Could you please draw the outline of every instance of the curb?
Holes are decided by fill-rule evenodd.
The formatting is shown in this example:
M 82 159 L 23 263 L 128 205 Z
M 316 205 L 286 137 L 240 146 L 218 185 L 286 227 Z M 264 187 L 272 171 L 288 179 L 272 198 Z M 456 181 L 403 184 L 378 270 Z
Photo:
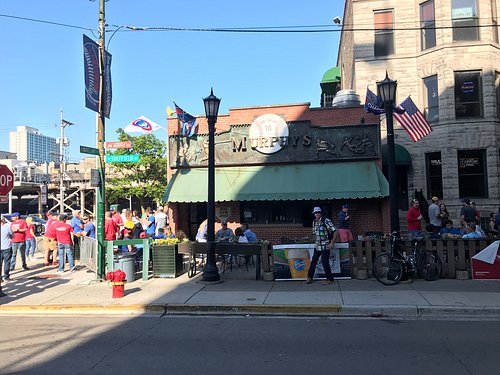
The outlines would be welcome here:
M 201 314 L 206 313 L 229 314 L 252 314 L 281 315 L 306 315 L 329 314 L 334 314 L 342 312 L 342 305 L 261 305 L 257 304 L 253 305 L 208 305 L 186 304 L 166 304 L 166 314 L 175 314 L 196 313 Z

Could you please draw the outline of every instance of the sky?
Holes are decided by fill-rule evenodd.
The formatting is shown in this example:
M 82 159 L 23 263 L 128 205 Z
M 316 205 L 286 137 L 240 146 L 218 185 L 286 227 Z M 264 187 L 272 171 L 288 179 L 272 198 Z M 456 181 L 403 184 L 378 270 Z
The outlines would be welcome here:
M 310 102 L 312 107 L 319 107 L 321 90 L 319 84 L 325 72 L 336 64 L 340 30 L 332 21 L 335 16 L 343 17 L 343 0 L 315 0 L 306 3 L 302 0 L 255 0 L 251 1 L 215 0 L 208 2 L 200 0 L 110 0 L 106 2 L 106 49 L 112 56 L 111 72 L 113 91 L 111 113 L 105 124 L 105 141 L 117 141 L 116 129 L 124 127 L 142 114 L 165 128 L 167 106 L 173 107 L 173 101 L 191 115 L 204 115 L 203 98 L 209 95 L 212 86 L 215 95 L 222 99 L 219 114 L 227 114 L 230 108 L 252 106 Z M 21 124 L 37 128 L 44 135 L 58 137 L 60 133 L 60 114 L 62 108 L 64 119 L 76 125 L 65 127 L 65 136 L 71 141 L 67 151 L 67 162 L 77 162 L 87 155 L 79 153 L 79 145 L 96 147 L 96 113 L 85 107 L 82 34 L 98 41 L 99 0 L 1 0 L 0 5 L 0 130 L 0 150 L 9 151 L 8 134 Z M 271 33 L 130 30 L 124 27 L 113 33 L 119 26 L 204 29 L 217 28 L 245 28 L 295 26 L 293 30 L 332 30 L 328 32 Z M 154 133 L 159 139 L 166 134 L 160 130 Z M 303 26 L 322 26 L 309 28 Z

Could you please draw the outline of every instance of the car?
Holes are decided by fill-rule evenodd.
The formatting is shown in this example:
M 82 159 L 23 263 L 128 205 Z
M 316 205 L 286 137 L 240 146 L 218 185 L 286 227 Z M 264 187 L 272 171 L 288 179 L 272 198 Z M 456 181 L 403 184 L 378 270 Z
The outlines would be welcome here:
M 45 220 L 33 215 L 21 215 L 20 217 L 25 220 L 29 216 L 33 219 L 34 231 L 36 236 L 41 236 L 45 232 L 45 228 L 46 220 Z M 12 223 L 12 214 L 5 214 L 1 216 L 6 219 L 8 223 Z

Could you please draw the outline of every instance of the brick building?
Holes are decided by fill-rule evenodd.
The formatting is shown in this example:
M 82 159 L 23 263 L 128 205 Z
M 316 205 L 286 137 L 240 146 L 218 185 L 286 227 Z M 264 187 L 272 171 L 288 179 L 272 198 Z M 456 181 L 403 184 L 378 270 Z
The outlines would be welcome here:
M 500 200 L 499 142 L 500 138 L 499 118 L 500 112 L 500 49 L 497 22 L 498 6 L 496 0 L 372 0 L 346 0 L 338 58 L 342 89 L 352 89 L 361 95 L 365 94 L 367 85 L 375 92 L 377 81 L 384 79 L 386 70 L 390 78 L 398 81 L 397 105 L 409 95 L 431 123 L 434 132 L 414 144 L 407 133 L 395 122 L 395 144 L 407 149 L 411 156 L 411 166 L 399 176 L 400 190 L 408 190 L 410 200 L 413 189 L 422 189 L 428 200 L 436 194 L 447 204 L 453 219 L 458 217 L 461 198 L 468 198 L 475 201 L 483 216 L 497 211 Z M 383 143 L 385 136 L 385 122 L 381 124 Z
M 312 207 L 321 206 L 328 217 L 335 219 L 342 203 L 351 205 L 352 229 L 354 236 L 370 231 L 388 230 L 387 200 L 388 184 L 381 171 L 380 131 L 378 117 L 365 113 L 360 105 L 353 108 L 310 108 L 308 103 L 298 104 L 236 108 L 218 116 L 215 138 L 215 172 L 216 230 L 220 225 L 220 220 L 227 220 L 231 228 L 237 228 L 243 222 L 247 222 L 259 238 L 281 243 L 281 238 L 300 239 L 311 235 Z M 200 222 L 206 219 L 208 127 L 205 117 L 198 118 L 198 133 L 194 138 L 179 137 L 180 127 L 175 116 L 168 119 L 169 139 L 169 183 L 163 199 L 169 203 L 170 224 L 173 230 L 182 230 L 193 240 Z

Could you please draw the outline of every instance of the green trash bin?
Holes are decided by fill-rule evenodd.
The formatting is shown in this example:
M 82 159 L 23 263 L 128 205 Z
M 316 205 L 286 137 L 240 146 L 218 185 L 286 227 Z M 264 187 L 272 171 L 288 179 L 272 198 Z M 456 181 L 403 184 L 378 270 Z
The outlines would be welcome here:
M 119 253 L 114 256 L 114 268 L 115 270 L 119 269 L 123 271 L 126 275 L 126 281 L 130 283 L 131 282 L 135 281 L 136 259 L 136 253 L 124 252 L 123 253 Z

